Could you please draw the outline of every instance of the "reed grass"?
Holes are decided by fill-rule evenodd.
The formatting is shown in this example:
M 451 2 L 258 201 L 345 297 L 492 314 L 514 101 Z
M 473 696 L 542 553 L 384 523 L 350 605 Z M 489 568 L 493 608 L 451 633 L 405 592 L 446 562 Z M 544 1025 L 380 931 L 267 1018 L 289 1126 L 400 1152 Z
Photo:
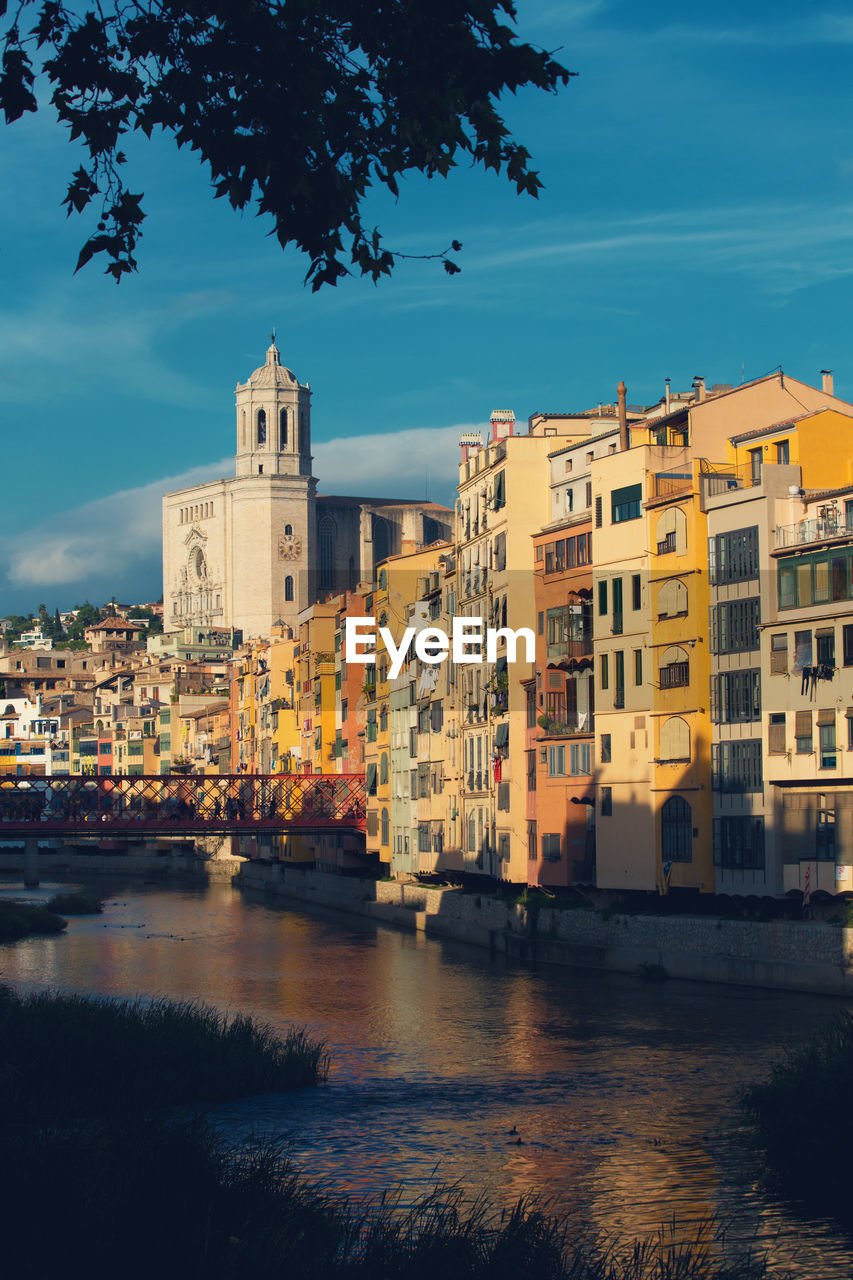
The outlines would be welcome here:
M 764 1148 L 769 1168 L 792 1190 L 810 1200 L 821 1199 L 825 1208 L 849 1220 L 853 1217 L 853 1168 L 849 1159 L 853 1137 L 853 1015 L 844 1012 L 810 1035 L 808 1040 L 788 1047 L 772 1068 L 768 1079 L 751 1087 L 744 1096 L 744 1104 L 754 1124 L 757 1141 Z
M 0 990 L 0 1077 L 5 1078 L 4 1105 L 20 1115 L 59 1116 L 137 1110 L 184 1102 L 220 1099 L 260 1091 L 277 1091 L 321 1082 L 328 1074 L 326 1049 L 295 1027 L 280 1037 L 271 1027 L 242 1014 L 229 1016 L 196 1002 L 114 1000 L 56 993 L 19 996 L 7 988 Z
M 123 1118 L 116 1123 L 39 1129 L 36 1140 L 20 1131 L 0 1139 L 0 1221 L 12 1228 L 4 1231 L 4 1271 L 18 1280 L 40 1280 L 48 1274 L 86 1275 L 87 1280 L 173 1280 L 400 1280 L 760 1280 L 768 1274 L 760 1260 L 731 1257 L 710 1228 L 691 1246 L 678 1245 L 665 1233 L 619 1250 L 589 1242 L 570 1243 L 565 1225 L 524 1201 L 505 1213 L 492 1212 L 482 1200 L 467 1206 L 458 1188 L 440 1188 L 406 1209 L 393 1194 L 362 1208 L 310 1184 L 295 1171 L 278 1144 L 260 1141 L 240 1149 L 228 1148 L 208 1125 L 198 1120 L 167 1123 Z

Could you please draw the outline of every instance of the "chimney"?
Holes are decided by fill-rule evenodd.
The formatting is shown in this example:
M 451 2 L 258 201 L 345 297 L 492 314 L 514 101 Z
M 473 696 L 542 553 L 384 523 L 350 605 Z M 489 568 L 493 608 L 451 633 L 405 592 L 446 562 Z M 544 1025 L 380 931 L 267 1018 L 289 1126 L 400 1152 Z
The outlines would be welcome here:
M 824 393 L 830 396 L 834 396 L 834 387 L 833 374 L 831 370 L 825 369 L 821 371 L 822 377 L 822 389 Z
M 701 403 L 705 398 L 705 380 L 703 376 L 696 376 L 693 381 L 696 401 Z
M 629 448 L 627 421 L 626 398 L 626 385 L 621 379 L 617 387 L 618 405 L 618 411 L 620 438 L 620 447 L 621 451 L 625 451 Z
M 671 381 L 668 376 L 665 380 L 665 402 L 666 412 L 669 413 L 671 404 Z

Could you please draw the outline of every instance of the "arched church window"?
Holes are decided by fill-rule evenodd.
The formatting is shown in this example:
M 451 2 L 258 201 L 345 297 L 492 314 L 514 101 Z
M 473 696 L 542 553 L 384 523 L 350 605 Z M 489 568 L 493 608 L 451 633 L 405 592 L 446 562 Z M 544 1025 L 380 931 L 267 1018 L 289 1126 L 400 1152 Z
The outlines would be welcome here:
M 279 450 L 282 451 L 287 448 L 287 436 L 288 412 L 286 408 L 281 408 L 279 416 L 279 429 L 280 435 Z
M 244 409 L 241 416 L 241 447 L 246 448 L 248 443 L 247 438 L 247 428 L 246 413 Z
M 329 517 L 324 517 L 320 522 L 318 527 L 319 557 L 319 586 L 321 590 L 328 590 L 334 587 L 334 546 L 336 530 L 334 521 Z
M 266 437 L 267 427 L 265 410 L 261 408 L 257 412 L 257 445 L 264 445 L 266 442 Z
M 292 536 L 293 530 L 291 524 L 286 524 L 284 531 L 284 536 Z
M 292 602 L 294 598 L 294 581 L 292 576 L 288 575 L 285 579 L 285 602 Z

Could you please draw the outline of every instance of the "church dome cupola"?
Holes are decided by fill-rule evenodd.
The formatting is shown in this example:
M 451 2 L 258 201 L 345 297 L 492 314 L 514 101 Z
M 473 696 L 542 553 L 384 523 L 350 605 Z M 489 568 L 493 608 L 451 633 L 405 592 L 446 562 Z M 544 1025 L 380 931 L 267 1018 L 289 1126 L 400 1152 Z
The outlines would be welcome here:
M 311 475 L 310 416 L 310 389 L 308 384 L 301 384 L 292 370 L 283 365 L 273 332 L 265 357 L 265 363 L 253 371 L 245 383 L 236 385 L 237 431 L 236 475 Z

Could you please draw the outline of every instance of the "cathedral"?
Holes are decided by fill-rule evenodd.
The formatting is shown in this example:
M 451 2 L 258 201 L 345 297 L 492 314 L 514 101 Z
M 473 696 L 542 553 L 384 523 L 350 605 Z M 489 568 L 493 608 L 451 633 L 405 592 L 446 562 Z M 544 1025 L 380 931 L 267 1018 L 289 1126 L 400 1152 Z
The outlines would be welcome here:
M 282 362 L 273 338 L 262 366 L 236 388 L 236 475 L 171 493 L 163 498 L 164 628 L 171 631 L 191 625 L 241 629 L 245 636 L 267 636 L 278 620 L 295 629 L 299 611 L 335 592 L 374 580 L 376 567 L 386 557 L 452 538 L 453 511 L 429 502 L 357 497 L 335 497 L 318 494 L 311 457 L 311 391 Z

